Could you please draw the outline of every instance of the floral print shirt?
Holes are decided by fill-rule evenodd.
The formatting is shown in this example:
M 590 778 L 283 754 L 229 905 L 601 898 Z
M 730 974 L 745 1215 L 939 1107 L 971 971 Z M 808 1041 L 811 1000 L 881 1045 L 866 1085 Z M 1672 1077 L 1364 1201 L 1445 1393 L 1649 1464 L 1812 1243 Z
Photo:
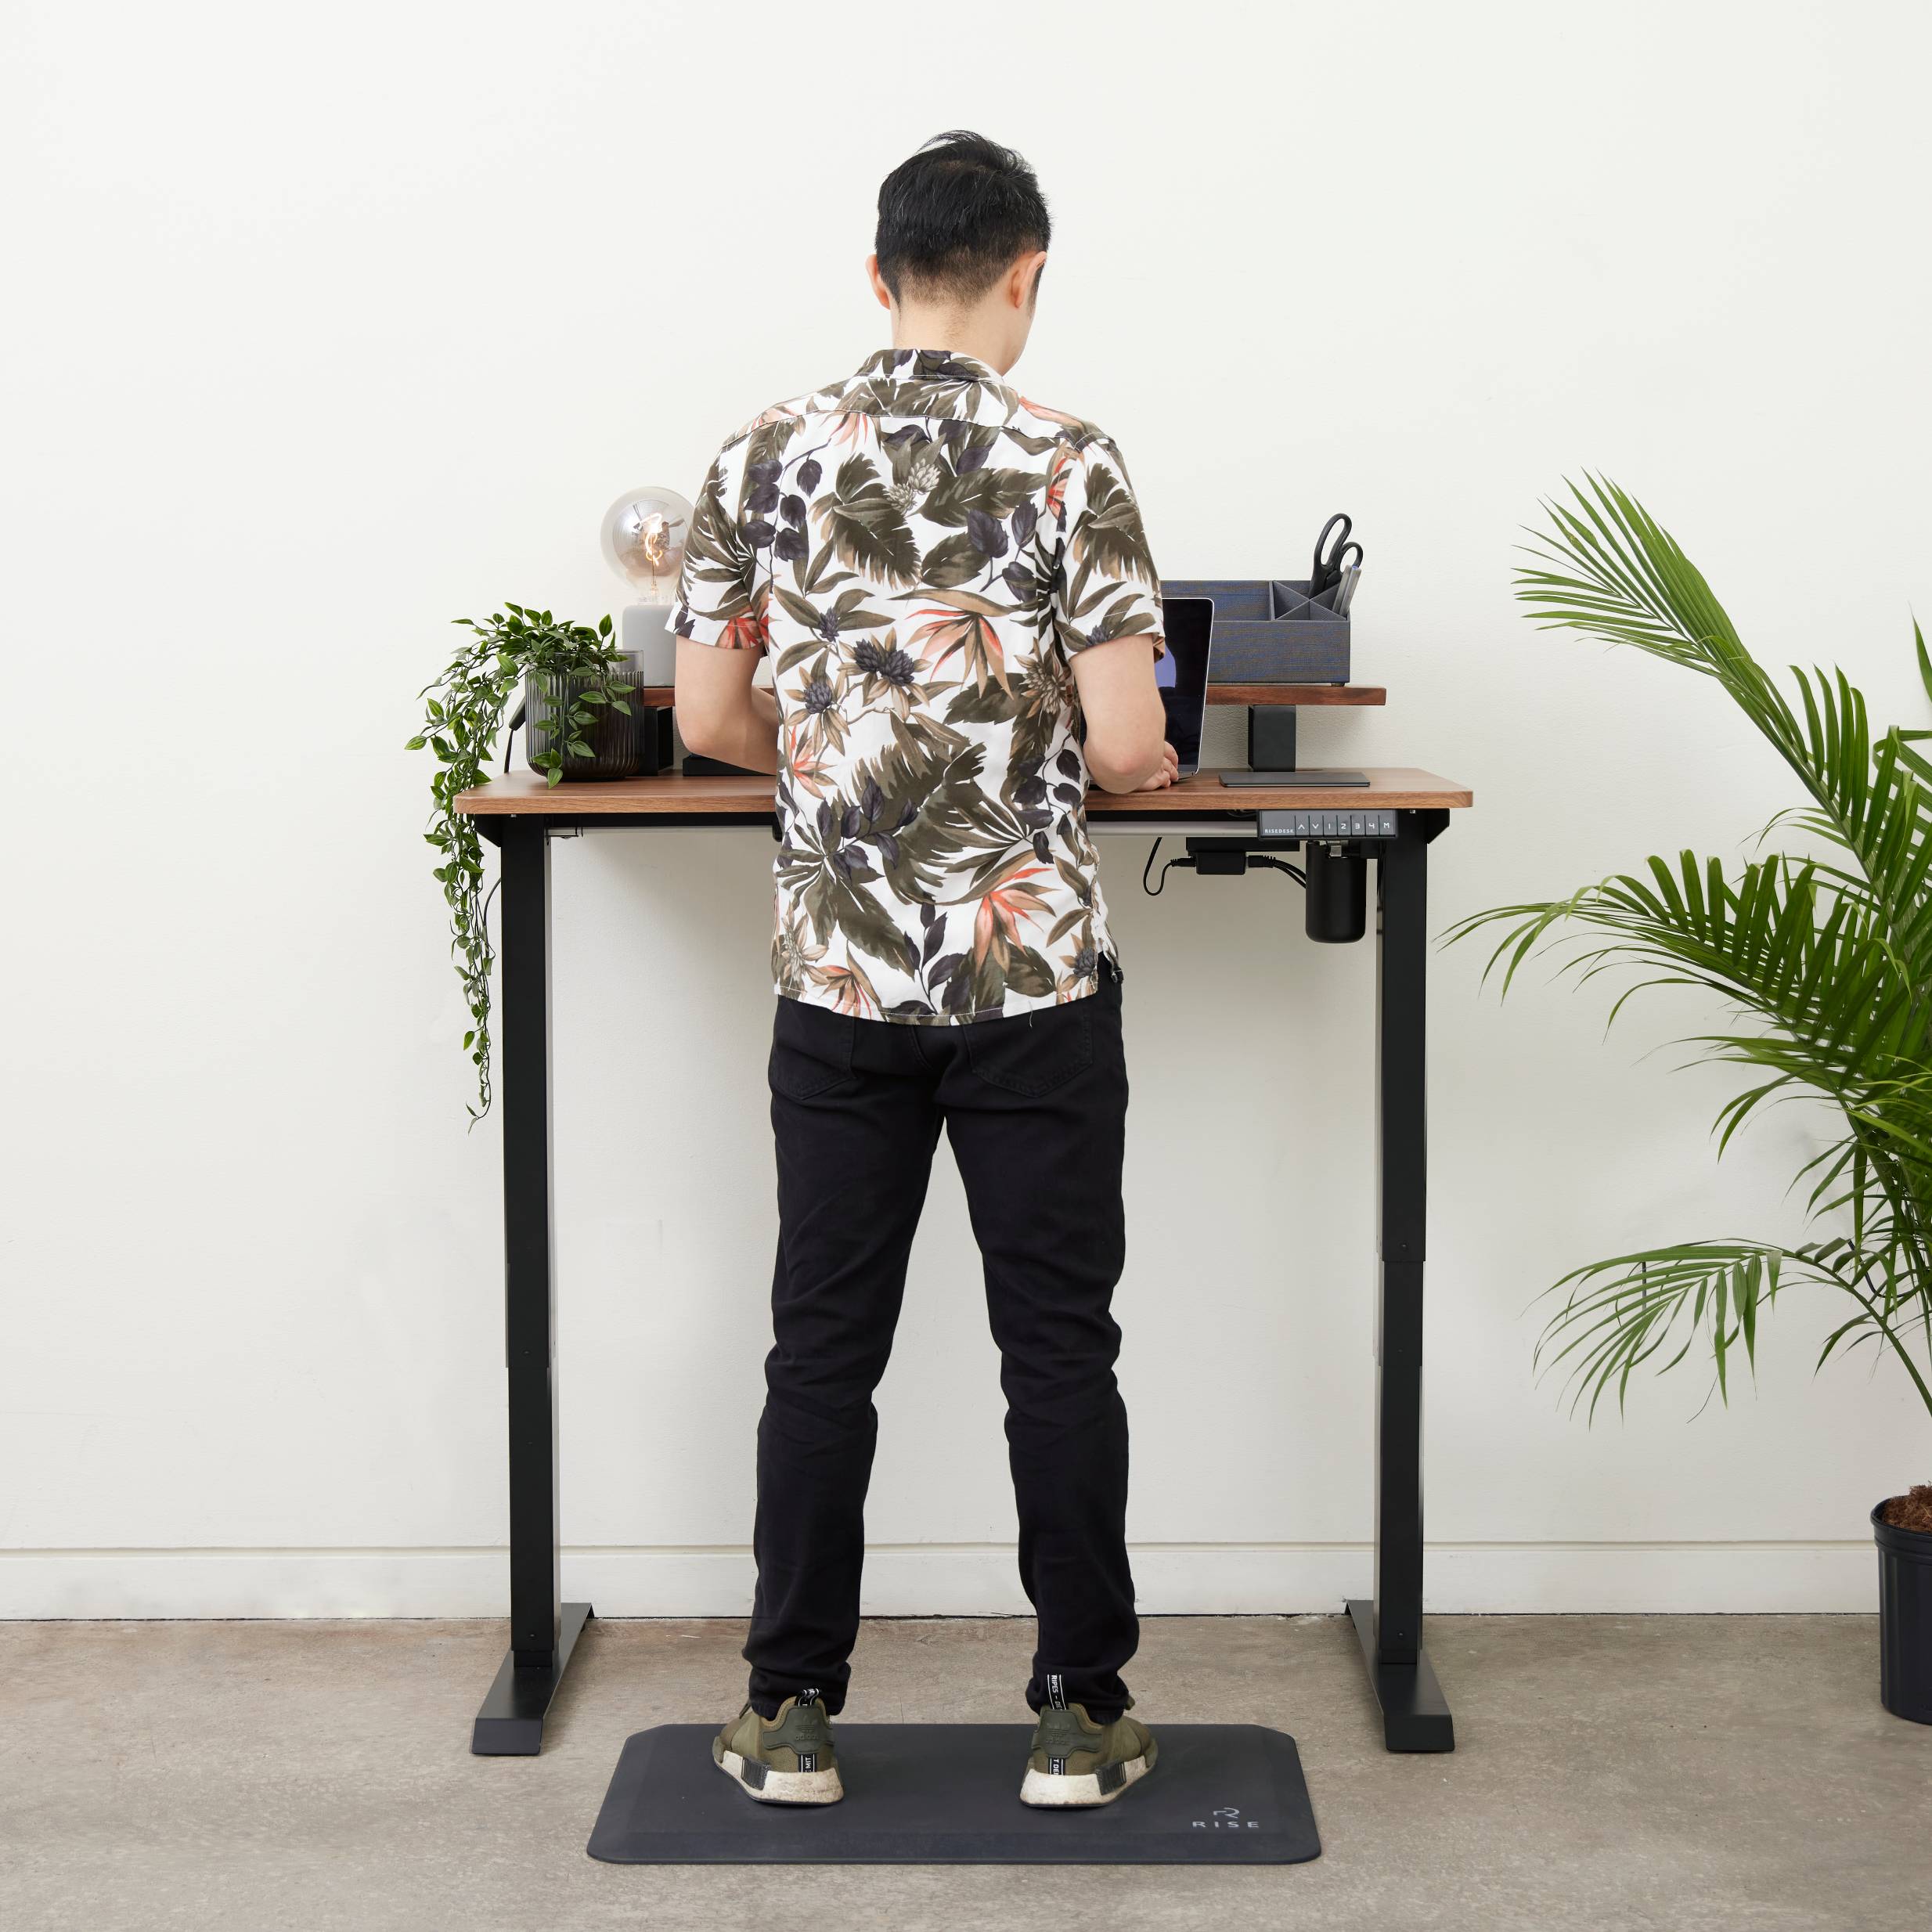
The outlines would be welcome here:
M 847 380 L 766 410 L 724 445 L 698 496 L 679 583 L 675 632 L 698 643 L 770 653 L 780 719 L 774 973 L 779 993 L 871 1019 L 940 1025 L 1016 1014 L 1082 997 L 1096 989 L 1099 959 L 1114 955 L 1089 827 L 1072 656 L 1116 638 L 1162 633 L 1159 583 L 1119 452 L 1091 424 L 1026 400 L 979 360 L 944 351 L 885 350 Z

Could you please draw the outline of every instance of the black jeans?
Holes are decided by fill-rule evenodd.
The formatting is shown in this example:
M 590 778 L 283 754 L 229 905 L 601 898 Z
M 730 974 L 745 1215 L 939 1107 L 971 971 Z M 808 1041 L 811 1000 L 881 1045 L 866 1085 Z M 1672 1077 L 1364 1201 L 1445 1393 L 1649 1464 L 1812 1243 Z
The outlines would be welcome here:
M 1121 1338 L 1108 1306 L 1125 1258 L 1121 1166 L 1127 1096 L 1118 974 L 1104 961 L 1101 986 L 1087 997 L 1030 1014 L 947 1028 L 866 1021 L 779 997 L 770 1068 L 780 1227 L 772 1301 L 774 1334 L 757 1444 L 756 1594 L 747 1644 L 751 1702 L 768 1717 L 787 1695 L 816 1686 L 831 1714 L 843 1706 L 859 1620 L 864 1508 L 878 1429 L 872 1396 L 885 1370 L 937 1136 L 944 1124 L 961 1175 L 983 1266 L 990 1325 L 1001 1354 L 1009 1457 L 1018 1512 L 1018 1571 L 1039 1625 L 1027 1701 L 1036 1711 L 1049 1701 L 1050 1679 L 1098 1719 L 1117 1717 L 1128 1696 L 1119 1673 L 1138 1644 L 1124 1525 L 1128 1476 L 1127 1418 L 1113 1371 Z

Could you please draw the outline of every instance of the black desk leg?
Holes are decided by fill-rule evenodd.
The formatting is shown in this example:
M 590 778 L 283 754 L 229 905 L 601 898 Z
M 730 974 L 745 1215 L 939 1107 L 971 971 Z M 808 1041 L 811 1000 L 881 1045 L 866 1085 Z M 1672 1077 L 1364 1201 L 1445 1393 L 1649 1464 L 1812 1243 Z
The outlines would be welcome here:
M 501 949 L 496 1051 L 504 1162 L 506 1336 L 509 1415 L 510 1647 L 474 1722 L 472 1752 L 490 1755 L 536 1754 L 541 1749 L 543 1722 L 591 1606 L 561 1602 L 558 1538 L 550 1065 L 550 930 L 548 838 L 542 820 L 506 819 L 501 835 Z
M 1348 1602 L 1383 1719 L 1386 1746 L 1393 1752 L 1453 1750 L 1453 1720 L 1422 1645 L 1422 1390 L 1426 1170 L 1426 1012 L 1427 847 L 1446 814 L 1401 813 L 1400 836 L 1383 846 L 1379 863 L 1377 1119 L 1380 1295 L 1378 1333 L 1375 1597 Z

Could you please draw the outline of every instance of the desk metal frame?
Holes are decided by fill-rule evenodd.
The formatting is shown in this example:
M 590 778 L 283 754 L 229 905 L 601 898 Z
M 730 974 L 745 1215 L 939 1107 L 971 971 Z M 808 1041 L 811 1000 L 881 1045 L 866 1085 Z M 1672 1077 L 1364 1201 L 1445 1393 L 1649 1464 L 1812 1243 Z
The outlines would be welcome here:
M 592 1606 L 562 1600 L 560 1557 L 551 1116 L 550 837 L 590 830 L 771 825 L 770 810 L 577 813 L 542 809 L 477 818 L 479 831 L 501 847 L 501 934 L 497 1055 L 504 1167 L 506 1339 L 509 1409 L 510 1646 L 475 1721 L 472 1750 L 482 1755 L 525 1755 L 540 1750 L 544 1721 Z M 1422 1643 L 1422 1392 L 1426 1205 L 1426 1018 L 1428 846 L 1449 820 L 1446 809 L 1400 809 L 1396 836 L 1360 845 L 1377 865 L 1376 1133 L 1379 1271 L 1373 1597 L 1348 1602 L 1391 1752 L 1453 1750 L 1453 1720 Z M 1207 809 L 1133 820 L 1094 815 L 1092 831 L 1235 840 L 1276 850 L 1285 842 L 1263 838 L 1252 811 Z

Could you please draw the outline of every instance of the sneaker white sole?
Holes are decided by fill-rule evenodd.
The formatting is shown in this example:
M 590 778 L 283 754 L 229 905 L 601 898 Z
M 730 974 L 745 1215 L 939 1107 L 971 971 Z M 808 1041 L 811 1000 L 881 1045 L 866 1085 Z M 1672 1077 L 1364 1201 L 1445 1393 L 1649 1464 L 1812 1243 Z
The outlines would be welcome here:
M 715 1739 L 712 1746 L 714 1762 L 752 1799 L 761 1803 L 780 1804 L 827 1804 L 843 1799 L 842 1784 L 836 1766 L 824 1771 L 786 1772 L 766 1766 L 760 1760 L 748 1761 L 738 1753 L 724 1750 Z
M 1110 1804 L 1154 1767 L 1153 1754 L 1126 1761 L 1114 1769 L 1123 1774 L 1103 1791 L 1098 1772 L 1075 1775 L 1043 1773 L 1029 1766 L 1019 1794 L 1023 1803 L 1040 1808 L 1090 1808 Z

